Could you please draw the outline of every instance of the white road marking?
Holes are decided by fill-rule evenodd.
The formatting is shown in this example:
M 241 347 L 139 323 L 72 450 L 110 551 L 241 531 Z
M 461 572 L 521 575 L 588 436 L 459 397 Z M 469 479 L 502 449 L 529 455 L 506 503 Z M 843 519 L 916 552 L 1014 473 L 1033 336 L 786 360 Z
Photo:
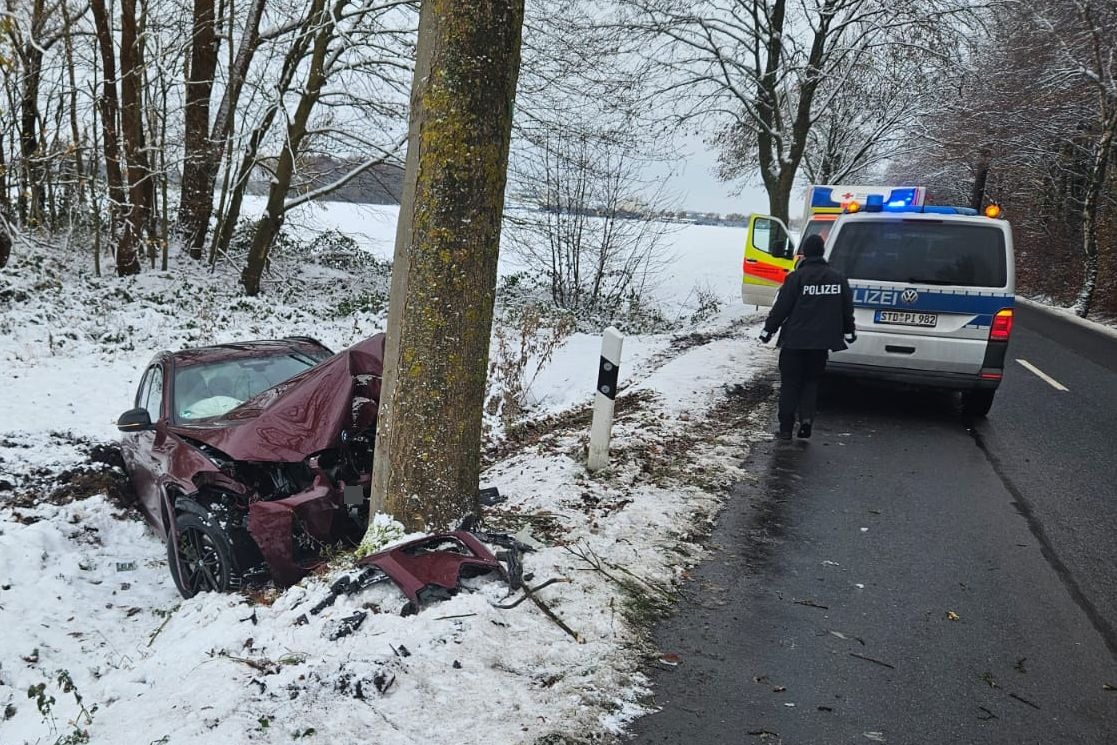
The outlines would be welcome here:
M 1057 390 L 1067 392 L 1069 389 L 1050 376 L 1045 373 L 1026 360 L 1017 358 L 1017 362 Z

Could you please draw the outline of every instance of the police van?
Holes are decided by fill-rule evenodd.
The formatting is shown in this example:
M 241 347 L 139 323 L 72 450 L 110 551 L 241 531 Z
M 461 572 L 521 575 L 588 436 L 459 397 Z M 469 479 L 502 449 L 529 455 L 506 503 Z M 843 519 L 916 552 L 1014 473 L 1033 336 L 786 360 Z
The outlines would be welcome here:
M 851 200 L 834 222 L 826 242 L 826 256 L 833 267 L 847 276 L 853 292 L 858 339 L 850 348 L 831 355 L 827 373 L 961 391 L 964 413 L 974 416 L 987 415 L 1003 375 L 1008 341 L 1013 326 L 1015 276 L 1012 232 L 994 204 L 980 215 L 973 209 L 925 205 L 890 205 L 880 195 L 869 195 L 864 204 Z M 750 229 L 749 242 L 766 238 Z M 746 303 L 755 304 L 761 298 L 746 294 Z
M 794 249 L 787 226 L 781 221 L 773 217 L 753 214 L 749 219 L 749 239 L 746 243 L 743 270 L 742 296 L 746 304 L 771 305 L 784 278 L 794 267 L 796 260 Z M 923 187 L 875 185 L 810 185 L 807 190 L 804 205 L 802 238 L 816 234 L 826 240 L 835 221 L 851 203 L 867 204 L 869 197 L 880 198 L 893 208 L 924 205 L 927 190 Z

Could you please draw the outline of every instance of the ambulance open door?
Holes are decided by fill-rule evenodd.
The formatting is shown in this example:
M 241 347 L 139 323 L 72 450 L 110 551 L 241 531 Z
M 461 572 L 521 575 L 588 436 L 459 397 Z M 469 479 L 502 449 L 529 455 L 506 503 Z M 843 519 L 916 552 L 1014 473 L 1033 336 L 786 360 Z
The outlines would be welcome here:
M 749 216 L 743 268 L 742 293 L 743 302 L 748 305 L 771 306 L 779 289 L 788 273 L 793 270 L 795 248 L 785 224 L 778 219 L 770 216 L 753 214 Z

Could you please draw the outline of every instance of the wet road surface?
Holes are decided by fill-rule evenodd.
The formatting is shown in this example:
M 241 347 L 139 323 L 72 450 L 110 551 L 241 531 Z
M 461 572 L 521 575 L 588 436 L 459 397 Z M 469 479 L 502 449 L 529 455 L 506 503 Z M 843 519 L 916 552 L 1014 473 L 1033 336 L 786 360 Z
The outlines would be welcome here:
M 679 609 L 656 633 L 660 649 L 682 656 L 678 667 L 651 670 L 661 711 L 636 723 L 637 743 L 781 743 L 807 745 L 850 743 L 1117 743 L 1117 633 L 1117 341 L 1034 310 L 1020 309 L 1009 355 L 1010 367 L 988 420 L 972 425 L 961 418 L 956 401 L 949 395 L 846 384 L 827 385 L 812 441 L 761 445 L 750 456 L 749 471 L 760 476 L 756 483 L 740 485 L 714 534 L 715 552 L 696 572 Z

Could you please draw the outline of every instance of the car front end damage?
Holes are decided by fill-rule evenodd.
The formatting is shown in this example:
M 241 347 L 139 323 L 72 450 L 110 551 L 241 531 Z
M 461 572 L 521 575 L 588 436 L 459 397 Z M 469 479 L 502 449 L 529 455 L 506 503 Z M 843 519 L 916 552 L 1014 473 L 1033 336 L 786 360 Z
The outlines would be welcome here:
M 280 587 L 293 584 L 306 574 L 326 547 L 356 546 L 367 520 L 367 506 L 385 337 L 380 333 L 255 396 L 218 417 L 169 424 L 167 433 L 187 445 L 168 465 L 168 477 L 179 486 L 170 506 L 171 514 L 202 510 L 228 538 L 238 580 L 268 574 Z

